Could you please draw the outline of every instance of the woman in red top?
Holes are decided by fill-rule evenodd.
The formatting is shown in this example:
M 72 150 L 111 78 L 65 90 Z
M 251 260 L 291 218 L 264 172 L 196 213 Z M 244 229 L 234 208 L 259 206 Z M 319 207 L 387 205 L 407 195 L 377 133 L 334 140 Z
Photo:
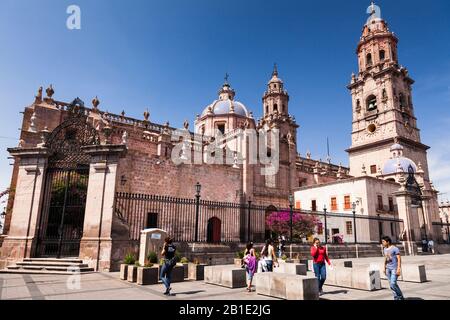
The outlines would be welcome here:
M 315 275 L 318 280 L 319 284 L 319 295 L 323 295 L 323 289 L 322 289 L 326 279 L 326 267 L 325 262 L 331 266 L 331 263 L 327 255 L 326 247 L 321 246 L 318 238 L 313 239 L 313 245 L 311 248 L 311 255 L 313 258 L 313 268 Z

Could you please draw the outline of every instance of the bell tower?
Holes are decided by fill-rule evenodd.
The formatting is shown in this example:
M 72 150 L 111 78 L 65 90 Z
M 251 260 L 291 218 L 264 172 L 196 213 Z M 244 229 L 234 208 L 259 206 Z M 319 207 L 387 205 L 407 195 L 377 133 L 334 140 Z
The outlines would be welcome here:
M 288 108 L 289 96 L 286 90 L 284 90 L 284 84 L 282 80 L 278 76 L 278 71 L 277 66 L 275 63 L 271 78 L 267 85 L 267 90 L 263 97 L 264 117 L 271 115 L 277 114 L 284 115 L 288 115 Z
M 356 50 L 359 71 L 357 75 L 352 74 L 351 82 L 348 87 L 352 97 L 352 143 L 349 149 L 350 174 L 354 176 L 365 174 L 375 176 L 382 174 L 383 164 L 391 157 L 390 148 L 396 138 L 404 147 L 404 155 L 413 160 L 416 164 L 420 163 L 425 173 L 425 179 L 429 180 L 426 151 L 429 147 L 421 143 L 420 134 L 417 124 L 412 99 L 412 87 L 414 80 L 410 77 L 407 69 L 399 64 L 398 49 L 398 39 L 394 33 L 390 31 L 387 23 L 381 17 L 380 8 L 373 3 L 368 8 L 369 17 L 363 28 L 361 37 Z
M 263 117 L 258 123 L 257 129 L 262 129 L 268 132 L 276 129 L 279 133 L 279 145 L 277 151 L 270 141 L 268 155 L 278 151 L 279 159 L 279 171 L 273 175 L 268 175 L 260 177 L 262 180 L 261 184 L 277 193 L 282 194 L 287 199 L 287 195 L 297 186 L 296 171 L 297 145 L 296 139 L 298 126 L 293 116 L 289 115 L 288 102 L 289 104 L 289 97 L 288 93 L 284 88 L 284 83 L 278 76 L 278 71 L 276 63 L 272 72 L 271 78 L 267 84 L 267 88 L 262 98 L 263 106 Z

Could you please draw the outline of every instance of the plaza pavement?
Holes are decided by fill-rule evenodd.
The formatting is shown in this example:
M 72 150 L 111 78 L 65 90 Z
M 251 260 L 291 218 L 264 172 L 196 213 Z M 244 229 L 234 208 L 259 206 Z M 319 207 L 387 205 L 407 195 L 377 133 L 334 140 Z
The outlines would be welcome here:
M 81 275 L 80 289 L 69 289 L 67 282 L 72 279 L 67 275 L 0 274 L 0 299 L 51 300 L 91 300 L 95 299 L 102 300 L 223 300 L 269 300 L 273 298 L 258 295 L 254 292 L 248 294 L 245 289 L 229 289 L 218 286 L 206 284 L 202 281 L 186 281 L 182 283 L 176 283 L 172 285 L 174 295 L 169 297 L 163 295 L 163 285 L 139 286 L 119 279 L 119 272 L 111 273 L 94 273 Z M 407 299 L 418 300 L 450 300 L 450 255 L 435 255 L 433 256 L 426 256 L 404 257 L 404 263 L 416 263 L 425 264 L 429 282 L 420 284 L 416 283 L 398 282 Z M 325 294 L 320 298 L 326 300 L 392 300 L 392 295 L 387 281 L 382 280 L 383 289 L 372 292 L 329 286 L 324 287 Z M 358 262 L 380 262 L 384 258 L 363 258 L 361 259 L 344 259 Z

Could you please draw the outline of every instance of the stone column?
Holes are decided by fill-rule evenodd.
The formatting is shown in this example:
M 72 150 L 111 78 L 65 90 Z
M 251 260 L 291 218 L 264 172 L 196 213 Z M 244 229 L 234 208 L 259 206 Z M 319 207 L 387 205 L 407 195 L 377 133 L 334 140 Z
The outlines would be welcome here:
M 403 220 L 404 225 L 403 227 L 405 231 L 404 241 L 403 242 L 405 246 L 405 250 L 406 254 L 411 255 L 417 255 L 417 247 L 413 239 L 412 235 L 414 232 L 414 228 L 416 227 L 414 223 L 415 219 L 412 216 L 413 212 L 411 206 L 411 193 L 405 190 L 401 190 L 393 194 L 396 196 L 396 200 L 398 207 L 398 211 L 399 219 Z
M 4 239 L 0 254 L 0 260 L 7 264 L 31 257 L 37 241 L 39 220 L 42 199 L 44 192 L 44 175 L 47 165 L 49 152 L 47 148 L 11 148 L 7 150 L 14 157 L 18 164 L 18 173 L 11 219 L 10 228 L 8 234 Z
M 110 271 L 111 265 L 112 241 L 112 226 L 114 211 L 114 203 L 117 180 L 117 168 L 120 156 L 124 154 L 126 150 L 126 145 L 97 145 L 83 147 L 84 152 L 88 153 L 91 157 L 91 161 L 87 194 L 83 233 L 80 245 L 80 253 L 79 258 L 97 271 Z

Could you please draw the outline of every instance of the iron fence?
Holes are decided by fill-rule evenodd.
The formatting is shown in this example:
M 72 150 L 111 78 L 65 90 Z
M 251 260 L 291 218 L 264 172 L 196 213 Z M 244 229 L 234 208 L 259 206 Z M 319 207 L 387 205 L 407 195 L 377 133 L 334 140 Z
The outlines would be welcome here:
M 198 198 L 189 199 L 166 196 L 126 193 L 118 192 L 115 198 L 115 213 L 129 229 L 129 240 L 139 241 L 141 230 L 148 228 L 160 228 L 166 230 L 176 242 L 206 242 L 213 243 L 246 242 L 250 241 L 261 242 L 270 237 L 283 233 L 287 240 L 296 243 L 304 242 L 306 238 L 318 237 L 322 242 L 338 244 L 353 243 L 379 243 L 384 235 L 390 236 L 394 242 L 398 242 L 402 239 L 403 221 L 390 216 L 384 217 L 377 215 L 361 215 L 331 212 L 321 212 L 292 209 L 293 233 L 300 236 L 294 237 L 290 235 L 290 221 L 291 209 L 280 209 L 249 203 L 233 203 L 202 200 Z M 274 228 L 268 224 L 268 220 L 273 212 L 287 214 L 289 220 L 281 223 L 288 227 L 282 232 L 274 233 Z M 308 220 L 313 222 L 313 234 L 301 235 L 302 224 L 295 224 L 300 220 Z

